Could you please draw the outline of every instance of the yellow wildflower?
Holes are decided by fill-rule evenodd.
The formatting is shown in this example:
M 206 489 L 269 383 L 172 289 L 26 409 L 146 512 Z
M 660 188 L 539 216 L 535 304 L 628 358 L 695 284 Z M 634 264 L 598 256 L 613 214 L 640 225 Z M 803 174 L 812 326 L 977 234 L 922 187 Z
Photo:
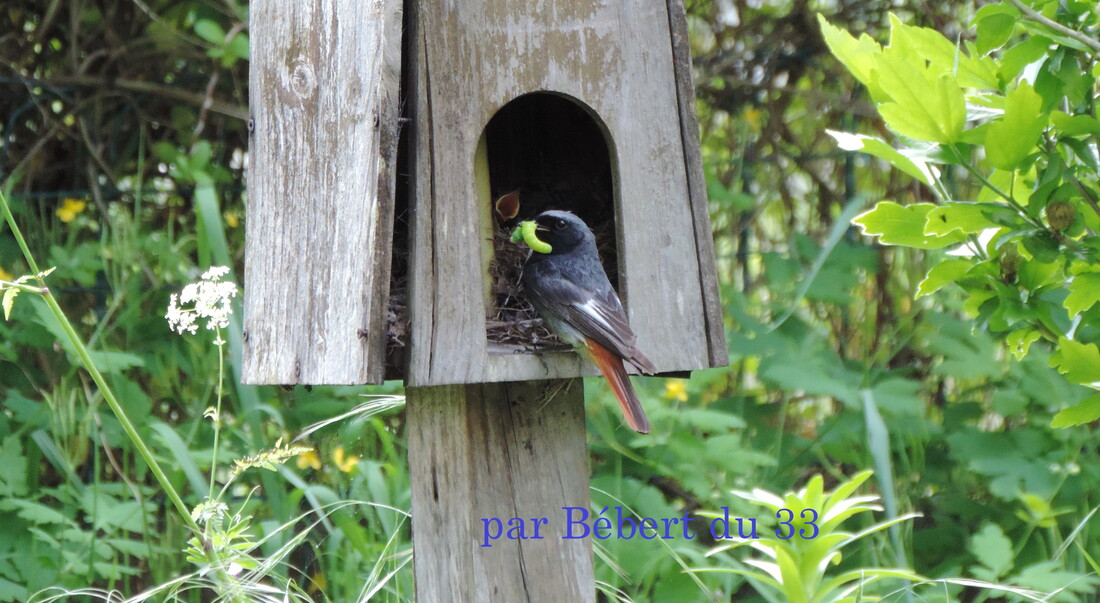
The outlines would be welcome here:
M 235 211 L 228 211 L 225 215 L 225 221 L 227 225 L 231 228 L 235 228 L 239 227 L 240 219 L 238 215 Z
M 665 383 L 665 389 L 664 398 L 676 400 L 682 402 L 686 402 L 688 399 L 688 395 L 686 387 L 682 380 L 668 379 Z
M 311 468 L 315 470 L 320 470 L 322 465 L 320 456 L 315 449 L 310 449 L 298 455 L 296 460 L 296 464 L 300 469 Z
M 341 471 L 346 473 L 351 471 L 362 460 L 356 455 L 345 456 L 345 451 L 343 446 L 337 446 L 333 452 L 333 459 L 336 465 Z
M 83 212 L 86 207 L 86 202 L 73 198 L 66 198 L 63 202 L 62 206 L 56 210 L 56 214 L 62 222 L 67 223 L 73 221 L 77 215 Z
M 10 282 L 14 281 L 14 276 L 10 273 L 6 271 L 3 267 L 0 267 L 0 280 Z

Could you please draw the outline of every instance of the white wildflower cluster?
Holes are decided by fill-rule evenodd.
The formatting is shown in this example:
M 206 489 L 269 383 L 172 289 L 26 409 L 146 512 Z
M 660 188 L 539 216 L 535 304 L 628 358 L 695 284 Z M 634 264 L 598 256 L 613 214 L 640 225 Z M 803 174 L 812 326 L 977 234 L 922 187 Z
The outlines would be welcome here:
M 217 331 L 228 327 L 228 318 L 232 311 L 231 302 L 238 292 L 236 284 L 232 282 L 224 282 L 219 280 L 229 272 L 229 267 L 217 266 L 212 267 L 203 274 L 199 282 L 186 285 L 180 294 L 171 294 L 167 313 L 165 317 L 173 330 L 179 333 L 187 332 L 196 333 L 199 320 L 205 320 L 205 329 Z M 224 342 L 219 335 L 214 343 L 221 346 Z M 191 303 L 191 307 L 183 306 Z

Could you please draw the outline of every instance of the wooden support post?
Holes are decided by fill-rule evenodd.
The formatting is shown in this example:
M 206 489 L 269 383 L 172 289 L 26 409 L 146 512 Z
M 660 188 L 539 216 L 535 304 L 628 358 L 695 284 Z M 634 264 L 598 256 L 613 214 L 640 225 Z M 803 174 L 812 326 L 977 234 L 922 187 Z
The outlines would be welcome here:
M 590 508 L 589 477 L 582 380 L 578 379 L 408 388 L 406 393 L 416 596 L 418 602 L 457 601 L 595 601 L 591 538 L 563 539 L 566 532 L 566 507 Z M 525 539 L 508 539 L 509 520 L 520 519 Z M 494 533 L 499 519 L 503 531 L 485 547 L 486 527 Z M 547 518 L 535 537 L 533 520 Z

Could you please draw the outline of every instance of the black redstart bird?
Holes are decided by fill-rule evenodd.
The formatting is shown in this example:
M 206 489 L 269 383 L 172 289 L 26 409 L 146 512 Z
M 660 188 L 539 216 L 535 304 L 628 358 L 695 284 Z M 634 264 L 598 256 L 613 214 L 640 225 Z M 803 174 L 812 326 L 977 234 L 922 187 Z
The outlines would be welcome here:
M 643 373 L 652 374 L 657 369 L 636 347 L 636 337 L 629 325 L 623 307 L 600 262 L 594 235 L 582 220 L 570 212 L 553 210 L 539 214 L 531 223 L 524 223 L 513 237 L 517 239 L 521 230 L 532 251 L 524 266 L 522 280 L 527 298 L 556 334 L 578 350 L 583 350 L 608 380 L 629 426 L 640 433 L 649 433 L 650 425 L 626 372 L 623 361 L 629 362 Z

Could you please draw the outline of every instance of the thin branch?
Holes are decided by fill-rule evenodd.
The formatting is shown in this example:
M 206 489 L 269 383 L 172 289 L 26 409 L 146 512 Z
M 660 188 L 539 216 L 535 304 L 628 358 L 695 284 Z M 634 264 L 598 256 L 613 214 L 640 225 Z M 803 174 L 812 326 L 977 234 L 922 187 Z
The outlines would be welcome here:
M 1058 23 L 1046 17 L 1025 4 L 1020 0 L 1009 0 L 1015 6 L 1030 19 L 1043 25 L 1057 32 L 1073 39 L 1092 49 L 1095 53 L 1100 53 L 1100 42 L 1080 32 Z
M 41 85 L 58 87 L 71 86 L 82 86 L 121 90 L 154 95 L 203 107 L 207 101 L 206 95 L 192 92 L 178 88 L 153 83 L 147 81 L 118 79 L 112 80 L 103 77 L 85 76 L 63 76 L 61 77 L 38 80 L 27 80 L 28 85 Z M 244 121 L 248 121 L 249 113 L 246 107 L 222 101 L 217 101 L 210 99 L 209 110 L 221 114 Z

